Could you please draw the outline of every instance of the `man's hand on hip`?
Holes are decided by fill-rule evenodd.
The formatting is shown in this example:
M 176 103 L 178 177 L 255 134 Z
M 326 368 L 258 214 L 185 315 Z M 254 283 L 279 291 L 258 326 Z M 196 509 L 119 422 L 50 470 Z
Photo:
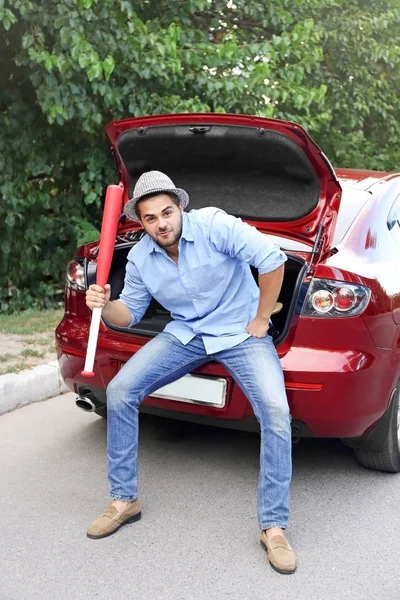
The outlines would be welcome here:
M 259 338 L 263 338 L 267 336 L 269 328 L 269 319 L 259 317 L 255 317 L 248 325 L 245 330 L 253 337 Z

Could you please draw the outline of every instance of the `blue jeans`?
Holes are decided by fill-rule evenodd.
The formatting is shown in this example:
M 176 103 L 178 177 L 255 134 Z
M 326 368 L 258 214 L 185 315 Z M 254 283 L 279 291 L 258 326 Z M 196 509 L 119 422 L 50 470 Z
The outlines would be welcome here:
M 289 492 L 291 477 L 291 422 L 280 361 L 270 336 L 263 338 L 250 337 L 238 345 L 211 355 L 207 355 L 201 337 L 197 336 L 185 346 L 170 333 L 163 332 L 147 343 L 127 362 L 107 387 L 108 428 L 107 445 L 109 482 L 111 486 L 111 498 L 127 501 L 137 499 L 138 475 L 138 410 L 141 402 L 159 388 L 183 376 L 199 366 L 211 360 L 221 363 L 238 384 L 250 402 L 261 429 L 260 458 L 260 469 L 258 487 L 258 519 L 261 530 L 276 527 L 287 528 L 289 513 Z

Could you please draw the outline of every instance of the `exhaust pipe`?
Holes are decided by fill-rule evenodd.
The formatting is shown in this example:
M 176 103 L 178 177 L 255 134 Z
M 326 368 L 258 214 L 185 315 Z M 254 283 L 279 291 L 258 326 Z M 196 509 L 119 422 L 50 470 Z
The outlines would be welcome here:
M 75 402 L 77 406 L 81 409 L 86 412 L 94 412 L 96 408 L 96 406 L 92 400 L 86 396 L 81 396 L 81 395 L 77 397 Z

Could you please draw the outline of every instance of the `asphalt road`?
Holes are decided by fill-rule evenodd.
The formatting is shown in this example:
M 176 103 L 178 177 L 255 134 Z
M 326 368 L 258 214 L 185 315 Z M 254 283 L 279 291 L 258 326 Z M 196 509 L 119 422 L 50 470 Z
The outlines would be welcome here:
M 0 600 L 7 600 L 115 600 L 215 600 L 228 599 L 339 600 L 400 599 L 400 522 L 399 513 L 400 477 L 365 470 L 355 462 L 351 451 L 336 441 L 307 440 L 294 447 L 294 474 L 292 488 L 292 518 L 288 536 L 298 554 L 299 564 L 297 572 L 290 576 L 279 575 L 271 569 L 259 544 L 256 516 L 256 487 L 258 472 L 258 435 L 172 422 L 147 416 L 141 418 L 140 447 L 142 521 L 124 527 L 115 535 L 103 540 L 89 540 L 85 534 L 87 526 L 108 502 L 105 451 L 106 428 L 104 420 L 75 409 L 72 393 L 4 415 L 0 419 Z

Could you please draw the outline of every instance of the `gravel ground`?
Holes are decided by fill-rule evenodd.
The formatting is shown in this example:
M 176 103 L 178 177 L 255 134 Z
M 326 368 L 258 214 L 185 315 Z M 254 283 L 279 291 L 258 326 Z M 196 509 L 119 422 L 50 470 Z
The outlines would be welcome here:
M 0 332 L 0 346 L 1 350 L 0 359 L 0 374 L 4 374 L 10 372 L 17 372 L 24 369 L 28 369 L 38 365 L 45 364 L 56 359 L 56 353 L 54 345 L 54 332 L 50 332 L 40 333 L 29 335 L 5 334 Z

